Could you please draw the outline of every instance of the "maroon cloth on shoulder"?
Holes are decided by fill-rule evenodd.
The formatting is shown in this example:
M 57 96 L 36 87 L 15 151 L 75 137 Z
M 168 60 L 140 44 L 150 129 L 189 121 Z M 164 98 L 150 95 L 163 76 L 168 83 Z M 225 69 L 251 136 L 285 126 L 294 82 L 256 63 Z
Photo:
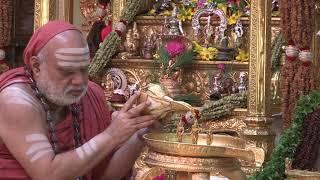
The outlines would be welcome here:
M 89 81 L 87 93 L 81 100 L 82 114 L 82 118 L 80 118 L 80 129 L 82 142 L 85 143 L 93 137 L 106 129 L 110 123 L 110 113 L 107 108 L 103 91 L 98 85 Z M 29 65 L 30 58 L 38 53 L 45 44 L 56 35 L 67 30 L 79 30 L 74 26 L 68 23 L 61 21 L 53 21 L 38 29 L 31 38 L 24 52 L 24 61 L 27 66 Z M 0 144 L 0 180 L 27 180 L 31 179 L 15 158 L 9 151 L 4 144 Z M 55 128 L 60 148 L 64 151 L 74 149 L 74 140 L 73 138 L 74 134 L 72 126 L 72 116 L 70 111 L 66 118 L 66 119 L 57 124 Z M 31 84 L 25 74 L 24 68 L 17 68 L 8 71 L 0 75 L 0 92 L 5 88 L 13 84 L 20 83 L 24 83 Z M 90 180 L 94 179 L 94 175 L 101 174 L 103 169 L 105 168 L 108 162 L 108 156 L 106 160 L 86 175 L 86 180 Z

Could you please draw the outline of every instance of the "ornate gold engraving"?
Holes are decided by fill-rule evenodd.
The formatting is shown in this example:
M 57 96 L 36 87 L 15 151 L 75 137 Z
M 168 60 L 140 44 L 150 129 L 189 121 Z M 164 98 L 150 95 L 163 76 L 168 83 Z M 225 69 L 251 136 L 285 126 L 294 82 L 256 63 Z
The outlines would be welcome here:
M 49 21 L 49 14 L 50 0 L 35 0 L 35 8 L 34 13 L 35 11 L 34 22 L 34 29 L 36 29 L 41 26 L 45 24 Z
M 35 0 L 34 17 L 34 29 L 36 29 L 41 26 L 45 24 L 50 20 L 56 20 L 58 19 L 67 21 L 72 22 L 72 17 L 71 15 L 73 11 L 72 7 L 72 3 L 71 0 Z

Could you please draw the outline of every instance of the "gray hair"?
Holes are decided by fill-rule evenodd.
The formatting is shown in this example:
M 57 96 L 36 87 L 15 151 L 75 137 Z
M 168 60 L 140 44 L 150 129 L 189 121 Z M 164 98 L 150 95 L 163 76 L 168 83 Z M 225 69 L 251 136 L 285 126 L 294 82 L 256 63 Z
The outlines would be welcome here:
M 48 56 L 48 51 L 46 47 L 43 47 L 38 53 L 36 56 L 38 57 L 40 63 L 41 65 L 44 61 L 45 63 Z

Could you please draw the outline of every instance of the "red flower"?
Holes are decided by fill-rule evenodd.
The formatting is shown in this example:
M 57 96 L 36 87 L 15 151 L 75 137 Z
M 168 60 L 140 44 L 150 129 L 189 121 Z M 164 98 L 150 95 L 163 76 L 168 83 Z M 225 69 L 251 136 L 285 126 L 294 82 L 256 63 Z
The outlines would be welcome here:
M 100 34 L 100 41 L 103 42 L 106 37 L 112 32 L 112 25 L 111 21 L 109 21 L 105 28 L 103 28 Z
M 168 52 L 171 57 L 174 57 L 181 54 L 186 48 L 186 47 L 184 43 L 181 39 L 174 39 L 168 42 L 167 43 L 165 48 L 167 52 Z

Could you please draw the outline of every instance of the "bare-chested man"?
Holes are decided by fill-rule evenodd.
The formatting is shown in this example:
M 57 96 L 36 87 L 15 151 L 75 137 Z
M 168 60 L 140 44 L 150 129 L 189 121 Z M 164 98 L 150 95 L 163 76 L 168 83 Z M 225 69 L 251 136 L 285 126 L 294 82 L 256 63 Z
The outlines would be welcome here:
M 88 80 L 89 50 L 87 44 L 80 31 L 73 26 L 65 22 L 55 21 L 47 24 L 35 32 L 24 52 L 24 61 L 27 68 L 20 68 L 12 70 L 0 76 L 0 179 L 24 179 L 47 180 L 101 179 L 116 180 L 126 175 L 139 154 L 144 143 L 140 136 L 145 128 L 153 124 L 156 118 L 150 115 L 141 116 L 140 112 L 150 104 L 146 102 L 133 106 L 139 94 L 132 96 L 121 110 L 113 114 L 111 119 L 110 114 L 106 109 L 103 92 L 99 86 Z

